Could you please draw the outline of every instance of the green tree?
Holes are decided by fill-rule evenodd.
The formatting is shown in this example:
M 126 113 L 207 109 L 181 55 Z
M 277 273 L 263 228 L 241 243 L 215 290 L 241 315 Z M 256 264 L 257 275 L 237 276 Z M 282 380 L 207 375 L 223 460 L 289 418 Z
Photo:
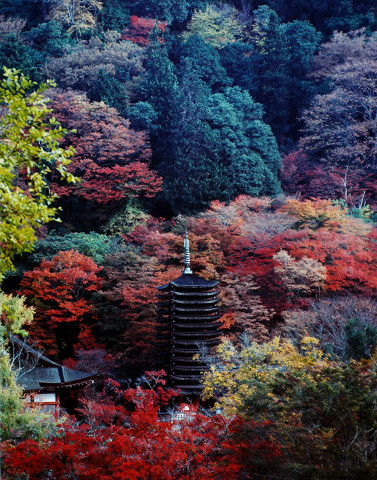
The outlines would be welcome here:
M 205 396 L 218 398 L 216 406 L 222 408 L 224 413 L 240 413 L 250 420 L 256 422 L 265 422 L 270 426 L 266 440 L 282 445 L 284 465 L 280 464 L 279 474 L 284 478 L 337 478 L 341 479 L 356 478 L 370 478 L 376 475 L 374 444 L 376 439 L 377 417 L 375 406 L 377 399 L 377 378 L 374 366 L 374 361 L 345 363 L 327 358 L 318 347 L 318 340 L 305 336 L 298 347 L 277 338 L 261 345 L 249 341 L 239 350 L 226 341 L 218 349 L 218 358 L 204 378 Z
M 64 32 L 63 26 L 57 20 L 52 20 L 49 22 L 40 24 L 36 27 L 25 33 L 25 37 L 33 46 L 38 51 L 53 57 L 61 57 L 66 53 L 70 46 L 74 46 L 74 41 L 68 34 Z M 21 68 L 20 69 L 25 73 L 26 71 Z
M 256 94 L 256 98 L 266 109 L 266 122 L 273 127 L 275 132 L 279 134 L 286 134 L 288 129 L 289 107 L 289 98 L 288 94 L 289 86 L 289 77 L 288 73 L 289 65 L 289 58 L 288 47 L 286 37 L 280 27 L 280 20 L 274 11 L 263 5 L 254 12 L 253 26 L 250 33 L 252 41 L 257 53 L 257 58 L 256 71 L 258 79 L 258 88 Z
M 180 22 L 184 22 L 187 18 L 189 11 L 189 0 L 143 0 L 142 4 L 140 5 L 141 15 L 147 17 L 165 21 L 170 25 L 173 21 Z
M 201 36 L 204 40 L 212 45 L 212 46 L 220 48 L 227 44 L 232 43 L 242 38 L 243 28 L 241 24 L 237 21 L 236 14 L 236 10 L 232 7 L 226 4 L 218 7 L 214 5 L 207 5 L 205 10 L 198 10 L 194 13 L 186 31 L 183 34 L 183 38 L 186 39 L 193 35 Z
M 99 16 L 101 26 L 105 30 L 116 30 L 122 32 L 126 27 L 129 23 L 130 14 L 129 10 L 122 0 L 106 0 L 102 9 Z
M 66 132 L 54 118 L 50 116 L 52 110 L 47 107 L 47 102 L 42 93 L 53 84 L 49 82 L 38 86 L 16 70 L 11 70 L 4 68 L 5 79 L 0 83 L 0 105 L 2 111 L 0 117 L 0 218 L 0 280 L 6 271 L 12 269 L 15 255 L 31 251 L 36 240 L 36 228 L 56 218 L 57 208 L 52 205 L 57 196 L 49 191 L 47 178 L 53 169 L 68 181 L 76 180 L 66 169 L 74 150 L 61 148 L 59 144 Z
M 180 64 L 183 64 L 187 58 L 192 60 L 191 65 L 193 69 L 201 79 L 215 91 L 227 86 L 231 85 L 232 81 L 227 75 L 227 72 L 221 64 L 219 52 L 209 43 L 205 42 L 201 36 L 197 35 L 191 35 L 186 40 L 177 50 L 175 53 L 180 56 Z
M 40 439 L 53 430 L 54 424 L 54 418 L 50 415 L 44 414 L 37 411 L 32 411 L 25 408 L 22 398 L 22 389 L 17 383 L 17 372 L 12 367 L 12 359 L 7 348 L 10 340 L 10 336 L 16 334 L 25 336 L 27 331 L 23 330 L 23 325 L 31 323 L 33 316 L 33 309 L 24 305 L 24 297 L 14 297 L 0 292 L 0 403 L 1 407 L 0 412 L 0 440 L 28 438 Z
M 227 45 L 219 51 L 222 66 L 226 69 L 227 74 L 233 81 L 233 86 L 239 86 L 247 90 L 253 97 L 257 90 L 259 83 L 257 75 L 257 63 L 258 57 L 255 53 L 253 45 L 247 43 L 235 42 Z
M 210 94 L 210 89 L 199 77 L 193 67 L 191 59 L 187 59 L 180 71 L 180 84 L 177 93 L 171 130 L 167 139 L 166 152 L 158 168 L 164 179 L 164 193 L 174 212 L 187 212 L 204 209 L 214 199 L 227 199 L 229 195 L 227 191 L 229 187 L 226 172 L 222 163 L 217 161 L 215 153 L 217 147 L 214 141 L 213 133 L 205 117 L 206 105 L 207 98 Z
M 176 109 L 176 96 L 178 88 L 178 82 L 174 65 L 169 59 L 166 47 L 159 42 L 157 30 L 155 29 L 152 33 L 151 43 L 147 50 L 145 64 L 145 71 L 138 89 L 139 97 L 142 102 L 146 102 L 152 107 L 153 111 L 149 110 L 155 120 L 151 125 L 149 131 L 151 138 L 151 142 L 154 152 L 157 156 L 161 156 L 166 150 L 166 139 L 171 128 L 175 107 Z
M 101 70 L 97 73 L 97 77 L 90 92 L 90 98 L 94 101 L 104 101 L 109 106 L 117 109 L 118 113 L 124 117 L 127 117 L 128 107 L 128 97 L 125 86 L 116 78 L 110 75 L 105 70 Z
M 101 265 L 104 261 L 106 256 L 112 252 L 112 239 L 105 235 L 94 232 L 87 233 L 77 232 L 68 233 L 64 235 L 60 235 L 52 231 L 50 234 L 36 242 L 34 251 L 30 258 L 35 264 L 39 264 L 44 260 L 50 260 L 60 251 L 76 250 L 80 253 L 94 260 L 95 263 Z
M 328 38 L 336 31 L 347 32 L 365 27 L 373 32 L 376 28 L 376 21 L 374 10 L 375 5 L 374 0 L 353 1 L 347 0 L 339 0 L 335 2 L 331 0 L 312 0 L 309 2 L 305 0 L 255 0 L 252 2 L 254 9 L 262 5 L 266 5 L 275 11 L 284 22 L 291 22 L 297 19 L 308 21 L 315 26 L 315 28 Z M 233 0 L 237 8 L 241 8 L 246 4 L 241 0 Z
M 247 92 L 238 87 L 228 87 L 223 94 L 217 93 L 209 97 L 207 105 L 207 120 L 215 136 L 214 142 L 218 149 L 221 162 L 225 166 L 232 185 L 231 192 L 231 199 L 242 193 L 255 196 L 262 195 L 276 195 L 281 191 L 278 179 L 278 172 L 280 168 L 281 160 L 276 141 L 269 126 L 263 122 L 263 110 L 261 105 L 254 102 Z
M 0 0 L 0 15 L 3 15 L 7 17 L 17 17 L 26 18 L 30 24 L 35 25 L 39 20 L 40 11 L 38 7 L 36 8 L 35 2 L 31 2 L 27 0 L 12 0 L 11 2 L 8 0 Z M 47 0 L 41 0 L 42 2 Z
M 140 101 L 131 106 L 128 111 L 128 117 L 131 123 L 131 127 L 137 130 L 147 130 L 148 132 L 152 132 L 155 130 L 158 120 L 158 115 L 151 104 L 146 101 Z
M 33 81 L 41 81 L 41 76 L 39 70 L 44 64 L 46 60 L 43 54 L 33 47 L 22 42 L 18 35 L 14 34 L 10 34 L 5 36 L 0 42 L 0 66 L 19 69 L 21 71 Z
M 254 102 L 248 93 L 238 87 L 227 87 L 223 93 L 211 94 L 210 88 L 200 79 L 193 59 L 186 58 L 181 67 L 179 73 L 179 85 L 171 130 L 166 140 L 166 150 L 162 160 L 157 167 L 164 178 L 164 192 L 174 212 L 185 212 L 204 209 L 214 199 L 229 201 L 239 194 L 260 195 L 277 195 L 280 191 L 278 173 L 280 166 L 280 156 L 275 139 L 269 127 L 262 121 L 263 113 L 262 106 Z
M 344 325 L 344 329 L 346 342 L 346 355 L 350 358 L 358 360 L 365 358 L 370 358 L 377 346 L 377 327 L 369 323 L 362 322 L 356 318 L 352 318 Z
M 249 33 L 249 44 L 236 43 L 228 45 L 220 53 L 225 67 L 230 77 L 234 79 L 234 84 L 248 89 L 249 93 L 265 107 L 265 120 L 280 139 L 287 135 L 297 136 L 297 116 L 301 109 L 308 106 L 310 100 L 315 93 L 314 81 L 307 78 L 307 74 L 311 67 L 314 55 L 318 47 L 321 36 L 309 22 L 297 21 L 283 25 L 276 13 L 267 6 L 263 5 L 253 12 L 253 20 Z

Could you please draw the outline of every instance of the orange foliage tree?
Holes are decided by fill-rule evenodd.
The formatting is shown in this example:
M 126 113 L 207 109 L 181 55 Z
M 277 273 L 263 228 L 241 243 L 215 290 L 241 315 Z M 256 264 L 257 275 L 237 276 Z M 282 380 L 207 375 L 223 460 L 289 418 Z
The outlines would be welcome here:
M 136 44 L 140 46 L 144 46 L 149 44 L 150 40 L 150 34 L 155 26 L 160 33 L 164 33 L 166 28 L 167 22 L 158 22 L 156 19 L 139 17 L 133 14 L 130 18 L 130 25 L 125 31 L 121 38 L 122 40 L 126 40 Z
M 108 206 L 102 216 L 107 217 L 109 213 L 109 208 L 120 207 L 126 203 L 128 199 L 139 196 L 152 197 L 161 190 L 162 179 L 149 168 L 151 160 L 151 152 L 147 135 L 143 132 L 136 132 L 130 128 L 129 121 L 120 116 L 115 109 L 108 107 L 102 102 L 89 102 L 84 95 L 80 95 L 71 91 L 67 91 L 62 93 L 52 92 L 54 111 L 56 116 L 71 132 L 66 141 L 75 148 L 75 153 L 69 170 L 80 178 L 80 182 L 73 187 L 56 183 L 52 184 L 54 189 L 60 196 L 68 196 L 94 202 L 91 213 L 95 214 L 99 204 L 102 207 Z
M 368 222 L 350 216 L 345 209 L 326 200 L 304 200 L 256 198 L 241 196 L 227 205 L 214 201 L 209 209 L 196 217 L 178 217 L 170 221 L 150 217 L 124 237 L 122 247 L 108 255 L 103 265 L 103 282 L 92 298 L 96 313 L 96 319 L 91 312 L 91 330 L 99 343 L 104 343 L 114 353 L 122 353 L 124 365 L 132 372 L 140 372 L 151 367 L 155 329 L 156 287 L 172 280 L 180 275 L 183 261 L 183 238 L 187 224 L 189 231 L 193 271 L 208 279 L 221 280 L 224 333 L 236 341 L 245 329 L 261 340 L 267 340 L 272 334 L 282 332 L 284 327 L 284 311 L 305 307 L 311 298 L 330 296 L 334 293 L 350 292 L 374 295 L 377 263 L 377 233 Z
M 72 354 L 74 344 L 81 340 L 87 344 L 92 340 L 89 327 L 86 322 L 90 320 L 93 313 L 93 308 L 90 302 L 91 293 L 99 289 L 102 281 L 98 274 L 100 269 L 92 259 L 73 250 L 60 252 L 51 259 L 42 261 L 40 265 L 31 271 L 25 273 L 20 286 L 20 293 L 26 296 L 29 303 L 35 307 L 35 313 L 34 322 L 30 326 L 29 330 L 34 339 L 51 355 L 59 354 L 65 356 Z

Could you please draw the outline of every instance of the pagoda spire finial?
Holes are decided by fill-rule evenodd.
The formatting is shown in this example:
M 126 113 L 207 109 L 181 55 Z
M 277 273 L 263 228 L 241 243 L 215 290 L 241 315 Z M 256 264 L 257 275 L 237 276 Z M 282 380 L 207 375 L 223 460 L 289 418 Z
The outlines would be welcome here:
M 183 274 L 191 274 L 193 273 L 190 267 L 190 254 L 189 245 L 188 232 L 186 227 L 186 229 L 184 243 L 184 263 Z

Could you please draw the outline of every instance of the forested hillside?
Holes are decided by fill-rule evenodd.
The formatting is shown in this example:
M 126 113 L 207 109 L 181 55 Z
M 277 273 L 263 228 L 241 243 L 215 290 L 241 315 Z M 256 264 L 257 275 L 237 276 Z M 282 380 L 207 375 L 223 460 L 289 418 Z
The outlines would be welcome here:
M 377 6 L 374 0 L 223 0 L 0 0 L 0 311 L 1 431 L 5 480 L 129 480 L 335 479 L 377 478 L 377 224 Z M 183 238 L 187 229 L 191 243 L 191 269 L 203 278 L 220 281 L 223 341 L 214 356 L 203 359 L 212 366 L 203 377 L 203 409 L 196 414 L 162 423 L 159 413 L 180 404 L 179 393 L 167 387 L 163 371 L 155 371 L 156 289 L 181 275 L 183 263 Z M 18 335 L 54 361 L 77 370 L 101 374 L 91 392 L 82 399 L 75 414 L 58 419 L 39 410 L 25 410 L 11 347 L 11 334 Z

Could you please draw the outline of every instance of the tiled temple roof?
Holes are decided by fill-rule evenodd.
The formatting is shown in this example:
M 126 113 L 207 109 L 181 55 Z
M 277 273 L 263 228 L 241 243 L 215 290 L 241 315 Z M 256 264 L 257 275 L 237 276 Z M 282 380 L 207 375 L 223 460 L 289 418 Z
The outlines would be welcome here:
M 97 374 L 80 371 L 65 367 L 49 359 L 16 337 L 12 335 L 10 338 L 13 346 L 26 353 L 29 359 L 32 358 L 31 363 L 35 362 L 35 366 L 21 375 L 18 380 L 19 385 L 26 391 L 34 391 L 46 389 L 48 387 L 53 387 L 57 388 L 75 386 L 88 383 L 97 376 Z

